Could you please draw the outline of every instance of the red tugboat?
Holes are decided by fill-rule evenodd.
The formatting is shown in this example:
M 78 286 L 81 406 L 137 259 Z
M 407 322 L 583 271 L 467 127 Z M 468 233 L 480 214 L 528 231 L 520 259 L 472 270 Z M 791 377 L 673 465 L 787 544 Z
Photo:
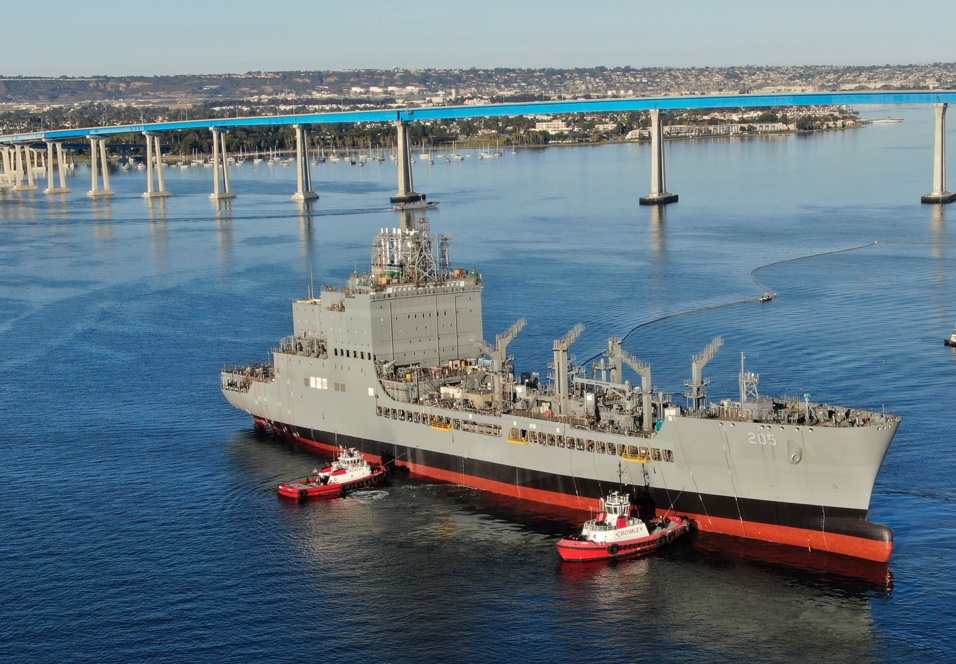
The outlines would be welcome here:
M 373 486 L 383 483 L 386 477 L 386 469 L 382 466 L 371 466 L 361 453 L 354 449 L 342 447 L 335 462 L 319 471 L 314 469 L 313 475 L 301 480 L 280 484 L 277 489 L 280 496 L 297 500 L 321 497 L 338 497 L 351 490 Z
M 614 491 L 602 503 L 602 510 L 595 519 L 586 521 L 580 534 L 566 536 L 558 542 L 557 548 L 562 560 L 576 562 L 595 561 L 634 557 L 647 554 L 670 542 L 689 531 L 689 521 L 683 516 L 664 516 L 651 519 L 646 523 L 639 518 L 630 516 L 631 508 L 628 495 Z

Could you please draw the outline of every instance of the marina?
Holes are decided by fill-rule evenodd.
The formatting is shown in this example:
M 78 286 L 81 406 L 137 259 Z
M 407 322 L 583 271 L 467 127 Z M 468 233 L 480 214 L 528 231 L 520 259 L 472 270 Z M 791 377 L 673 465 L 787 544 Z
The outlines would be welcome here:
M 597 565 L 563 564 L 555 550 L 560 539 L 580 531 L 588 513 L 408 474 L 340 500 L 277 501 L 277 486 L 332 458 L 256 429 L 251 417 L 223 402 L 221 370 L 238 363 L 267 365 L 295 323 L 290 303 L 342 286 L 368 266 L 374 235 L 403 221 L 387 202 L 395 190 L 395 166 L 387 159 L 353 167 L 329 161 L 312 169 L 320 200 L 293 204 L 296 169 L 247 163 L 230 171 L 238 198 L 210 202 L 210 168 L 168 169 L 169 198 L 143 199 L 144 171 L 112 172 L 112 198 L 86 198 L 91 172 L 78 162 L 69 199 L 32 192 L 0 191 L 2 401 L 8 405 L 0 476 L 5 508 L 0 560 L 7 600 L 0 612 L 0 655 L 12 660 L 58 655 L 70 660 L 251 661 L 337 639 L 343 658 L 376 660 L 389 642 L 395 661 L 424 661 L 450 640 L 462 659 L 619 659 L 639 630 L 646 649 L 666 661 L 729 661 L 744 652 L 761 661 L 806 661 L 809 644 L 841 663 L 947 658 L 956 641 L 948 616 L 956 555 L 951 440 L 955 355 L 940 343 L 953 326 L 954 229 L 950 209 L 917 203 L 912 193 L 929 190 L 933 121 L 923 108 L 868 109 L 870 117 L 903 116 L 892 129 L 668 144 L 668 179 L 682 200 L 661 210 L 636 202 L 650 177 L 646 144 L 508 151 L 496 159 L 463 159 L 416 170 L 416 187 L 442 203 L 427 215 L 433 229 L 452 238 L 454 266 L 483 276 L 483 339 L 492 343 L 523 317 L 527 324 L 507 347 L 517 376 L 538 371 L 544 384 L 555 346 L 578 321 L 585 327 L 569 351 L 578 367 L 599 362 L 612 336 L 654 371 L 653 382 L 683 407 L 693 357 L 719 336 L 725 342 L 702 373 L 708 398 L 739 400 L 740 351 L 764 394 L 901 416 L 873 487 L 866 519 L 893 530 L 894 548 L 887 564 L 694 530 L 651 555 Z M 70 496 L 50 497 L 38 489 L 37 479 L 70 474 Z M 574 477 L 584 476 L 598 455 L 543 446 L 580 462 Z M 620 461 L 639 488 L 646 463 Z M 616 459 L 611 484 L 587 496 L 599 498 L 618 486 Z M 409 425 L 431 437 L 445 434 L 430 423 Z M 321 605 L 303 612 L 301 598 L 322 596 Z M 502 449 L 543 448 L 501 440 Z M 131 468 L 149 480 L 130 487 Z

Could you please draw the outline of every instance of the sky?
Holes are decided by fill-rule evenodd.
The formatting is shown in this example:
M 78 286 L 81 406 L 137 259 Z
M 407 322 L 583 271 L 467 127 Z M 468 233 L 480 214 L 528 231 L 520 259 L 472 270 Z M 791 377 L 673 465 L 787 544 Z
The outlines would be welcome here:
M 260 71 L 416 68 L 663 67 L 920 64 L 956 61 L 956 0 L 803 0 L 784 2 L 777 0 L 603 0 L 596 2 L 557 0 L 483 0 L 469 4 L 454 0 L 219 0 L 29 0 L 11 0 L 0 13 L 4 28 L 0 43 L 0 76 L 53 76 L 207 74 Z

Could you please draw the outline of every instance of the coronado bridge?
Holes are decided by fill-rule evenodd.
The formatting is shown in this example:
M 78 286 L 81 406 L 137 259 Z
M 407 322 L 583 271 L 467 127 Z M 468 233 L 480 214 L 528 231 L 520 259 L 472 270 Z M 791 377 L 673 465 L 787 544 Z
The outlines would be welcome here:
M 65 142 L 89 141 L 92 186 L 88 196 L 111 196 L 106 153 L 108 137 L 141 132 L 146 140 L 147 189 L 144 198 L 164 197 L 171 194 L 165 187 L 160 141 L 165 133 L 181 130 L 209 129 L 213 140 L 213 191 L 209 198 L 218 200 L 232 198 L 224 136 L 231 127 L 290 126 L 296 130 L 297 190 L 291 199 L 305 202 L 319 197 L 313 187 L 307 154 L 308 143 L 307 130 L 314 125 L 349 123 L 393 123 L 397 130 L 398 191 L 390 200 L 398 204 L 424 204 L 427 195 L 414 191 L 411 156 L 407 130 L 409 123 L 486 117 L 648 111 L 651 119 L 651 191 L 640 199 L 641 204 L 661 205 L 678 201 L 677 194 L 667 191 L 661 115 L 673 110 L 781 107 L 880 105 L 923 105 L 935 111 L 934 154 L 932 168 L 933 191 L 920 197 L 923 203 L 948 203 L 956 199 L 945 187 L 945 118 L 948 104 L 956 102 L 956 91 L 884 91 L 876 92 L 838 92 L 647 97 L 620 99 L 600 99 L 352 111 L 308 114 L 220 118 L 55 130 L 30 133 L 0 135 L 0 187 L 20 191 L 35 191 L 34 168 L 45 150 L 46 194 L 68 194 L 63 156 Z M 54 181 L 55 169 L 60 178 Z

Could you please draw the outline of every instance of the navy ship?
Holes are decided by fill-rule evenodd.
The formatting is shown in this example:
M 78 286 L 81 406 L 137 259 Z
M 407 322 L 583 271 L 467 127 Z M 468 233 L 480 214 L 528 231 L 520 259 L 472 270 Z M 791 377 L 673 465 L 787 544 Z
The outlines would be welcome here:
M 872 488 L 901 418 L 872 410 L 810 402 L 809 397 L 769 398 L 759 394 L 759 376 L 745 368 L 742 354 L 738 396 L 713 401 L 706 399 L 703 369 L 724 342 L 718 337 L 693 358 L 682 405 L 668 400 L 652 386 L 651 366 L 626 351 L 615 337 L 589 369 L 573 366 L 569 350 L 584 328 L 579 324 L 553 343 L 551 373 L 543 381 L 538 373 L 516 375 L 507 346 L 526 325 L 522 319 L 488 343 L 483 336 L 481 274 L 450 267 L 448 236 L 434 236 L 424 220 L 410 228 L 383 229 L 374 237 L 371 271 L 352 275 L 345 287 L 330 287 L 293 304 L 294 331 L 272 350 L 272 362 L 223 369 L 221 391 L 232 405 L 252 416 L 255 423 L 306 446 L 330 453 L 343 446 L 357 448 L 374 461 L 404 467 L 414 474 L 519 498 L 583 510 L 595 510 L 608 490 L 622 485 L 640 498 L 642 514 L 676 513 L 688 516 L 697 529 L 885 562 L 894 548 L 891 529 L 867 521 Z

